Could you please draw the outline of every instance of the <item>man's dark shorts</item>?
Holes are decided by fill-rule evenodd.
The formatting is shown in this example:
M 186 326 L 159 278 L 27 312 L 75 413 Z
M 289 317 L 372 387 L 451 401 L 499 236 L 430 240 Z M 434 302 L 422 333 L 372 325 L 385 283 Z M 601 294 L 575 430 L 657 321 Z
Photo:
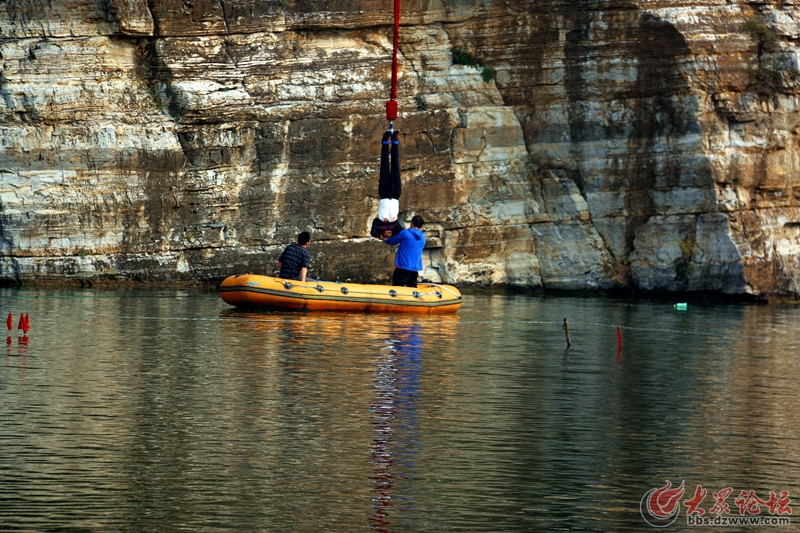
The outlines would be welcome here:
M 393 286 L 417 287 L 418 272 L 406 270 L 398 267 L 396 267 L 393 276 L 392 282 Z

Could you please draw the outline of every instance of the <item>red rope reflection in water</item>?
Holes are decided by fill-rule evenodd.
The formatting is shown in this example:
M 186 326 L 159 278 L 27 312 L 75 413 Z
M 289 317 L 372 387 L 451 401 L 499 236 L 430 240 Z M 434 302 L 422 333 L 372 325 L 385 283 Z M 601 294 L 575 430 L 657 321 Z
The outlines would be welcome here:
M 389 533 L 391 524 L 390 513 L 394 511 L 403 512 L 412 502 L 409 488 L 410 472 L 414 466 L 410 458 L 415 452 L 417 446 L 416 431 L 416 404 L 419 388 L 419 373 L 421 368 L 419 331 L 416 326 L 397 328 L 377 357 L 374 380 L 375 398 L 372 403 L 374 436 L 371 457 L 374 468 L 371 478 L 373 494 L 370 527 L 380 533 Z M 403 501 L 405 505 L 399 506 L 396 501 Z

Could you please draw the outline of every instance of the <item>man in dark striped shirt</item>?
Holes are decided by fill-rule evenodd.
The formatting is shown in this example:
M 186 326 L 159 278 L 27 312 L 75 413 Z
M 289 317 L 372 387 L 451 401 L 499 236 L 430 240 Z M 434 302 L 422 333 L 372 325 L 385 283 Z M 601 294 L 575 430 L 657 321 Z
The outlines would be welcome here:
M 310 254 L 306 249 L 310 240 L 310 234 L 304 231 L 298 234 L 297 243 L 293 243 L 286 247 L 279 258 L 278 263 L 280 270 L 279 277 L 282 279 L 288 279 L 306 281 L 306 278 L 311 258 Z

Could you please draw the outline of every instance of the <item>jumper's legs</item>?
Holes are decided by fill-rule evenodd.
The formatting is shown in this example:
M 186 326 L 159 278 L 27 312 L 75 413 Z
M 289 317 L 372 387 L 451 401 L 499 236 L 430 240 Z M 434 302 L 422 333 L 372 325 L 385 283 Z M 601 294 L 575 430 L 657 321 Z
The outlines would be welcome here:
M 381 157 L 378 195 L 380 199 L 389 198 L 399 199 L 401 194 L 401 182 L 399 148 L 399 131 L 396 130 L 392 131 L 387 130 L 383 135 L 381 149 Z

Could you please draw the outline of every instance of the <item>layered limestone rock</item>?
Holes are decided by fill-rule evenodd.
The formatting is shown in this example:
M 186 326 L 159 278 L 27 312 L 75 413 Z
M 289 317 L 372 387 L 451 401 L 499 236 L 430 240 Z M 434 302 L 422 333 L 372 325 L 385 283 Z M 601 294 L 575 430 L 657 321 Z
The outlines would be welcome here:
M 423 278 L 460 284 L 497 284 L 577 290 L 625 288 L 647 291 L 696 291 L 763 296 L 800 294 L 800 228 L 798 46 L 800 12 L 794 2 L 603 0 L 567 1 L 413 0 L 402 2 L 399 96 L 403 180 L 402 217 L 424 216 L 428 238 Z M 392 249 L 367 236 L 376 212 L 378 157 L 389 85 L 392 27 L 392 1 L 246 0 L 8 0 L 0 4 L 0 267 L 4 281 L 51 279 L 218 280 L 235 272 L 276 273 L 277 254 L 302 230 L 311 231 L 312 277 L 386 283 L 392 273 Z

